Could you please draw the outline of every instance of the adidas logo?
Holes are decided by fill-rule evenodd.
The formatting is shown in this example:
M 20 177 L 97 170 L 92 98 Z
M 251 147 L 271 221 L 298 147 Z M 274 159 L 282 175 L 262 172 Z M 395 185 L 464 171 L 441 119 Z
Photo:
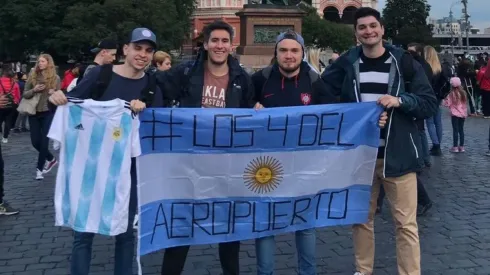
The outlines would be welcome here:
M 75 126 L 75 129 L 80 130 L 84 130 L 84 128 L 82 124 L 80 123 L 79 125 Z

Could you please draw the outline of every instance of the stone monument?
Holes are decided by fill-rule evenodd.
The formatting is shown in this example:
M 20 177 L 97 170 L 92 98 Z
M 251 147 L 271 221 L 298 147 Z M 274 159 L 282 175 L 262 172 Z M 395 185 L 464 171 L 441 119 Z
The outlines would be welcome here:
M 237 57 L 243 66 L 255 69 L 259 69 L 269 65 L 271 60 L 274 55 L 275 42 L 276 38 L 279 34 L 288 30 L 293 30 L 301 34 L 302 18 L 307 14 L 295 5 L 289 5 L 297 0 L 259 0 L 251 3 L 259 3 L 257 4 L 246 4 L 236 15 L 240 17 L 240 45 L 236 48 Z

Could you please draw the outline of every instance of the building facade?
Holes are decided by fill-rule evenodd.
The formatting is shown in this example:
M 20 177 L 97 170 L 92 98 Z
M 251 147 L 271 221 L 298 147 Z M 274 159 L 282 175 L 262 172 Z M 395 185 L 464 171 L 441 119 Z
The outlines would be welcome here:
M 220 19 L 230 24 L 234 28 L 235 34 L 233 45 L 239 45 L 240 31 L 240 19 L 234 14 L 242 9 L 244 4 L 248 4 L 249 0 L 198 0 L 196 10 L 192 18 L 192 33 L 191 35 L 194 45 L 199 44 L 198 40 L 204 27 L 215 20 Z M 378 0 L 304 0 L 318 10 L 319 15 L 330 21 L 346 23 L 351 23 L 355 10 L 361 7 L 368 7 L 377 8 Z

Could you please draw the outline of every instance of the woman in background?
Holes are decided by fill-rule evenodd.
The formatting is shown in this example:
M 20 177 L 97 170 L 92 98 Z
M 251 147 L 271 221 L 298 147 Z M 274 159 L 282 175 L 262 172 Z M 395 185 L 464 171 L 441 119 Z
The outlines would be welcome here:
M 56 73 L 55 65 L 52 57 L 48 54 L 41 54 L 38 59 L 27 80 L 23 97 L 27 99 L 31 99 L 37 94 L 39 94 L 39 101 L 36 107 L 36 114 L 29 116 L 29 122 L 32 146 L 39 152 L 36 173 L 36 180 L 42 180 L 44 174 L 49 172 L 57 163 L 56 159 L 49 151 L 49 140 L 47 136 L 51 123 L 54 114 L 48 109 L 48 98 L 53 92 L 60 89 L 60 78 Z

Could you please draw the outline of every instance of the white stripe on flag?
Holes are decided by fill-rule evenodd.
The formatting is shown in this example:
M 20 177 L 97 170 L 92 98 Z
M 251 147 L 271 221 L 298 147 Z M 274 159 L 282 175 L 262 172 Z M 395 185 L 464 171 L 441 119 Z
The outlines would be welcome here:
M 286 152 L 226 154 L 156 154 L 145 155 L 138 158 L 138 164 L 140 192 L 139 201 L 140 205 L 163 199 L 201 199 L 231 197 L 296 197 L 313 194 L 324 189 L 342 189 L 354 185 L 371 185 L 373 172 L 378 148 L 366 146 L 360 146 L 350 150 L 319 150 Z M 272 163 L 272 170 L 279 170 L 280 177 L 273 189 L 267 192 L 254 192 L 250 188 L 264 186 L 266 184 L 257 184 L 255 180 L 255 174 L 260 167 L 267 167 L 266 163 Z M 251 175 L 251 183 L 248 187 L 244 175 Z M 250 172 L 246 172 L 247 167 L 251 168 Z M 252 164 L 255 159 L 256 166 Z M 159 167 L 154 167 L 157 162 Z

